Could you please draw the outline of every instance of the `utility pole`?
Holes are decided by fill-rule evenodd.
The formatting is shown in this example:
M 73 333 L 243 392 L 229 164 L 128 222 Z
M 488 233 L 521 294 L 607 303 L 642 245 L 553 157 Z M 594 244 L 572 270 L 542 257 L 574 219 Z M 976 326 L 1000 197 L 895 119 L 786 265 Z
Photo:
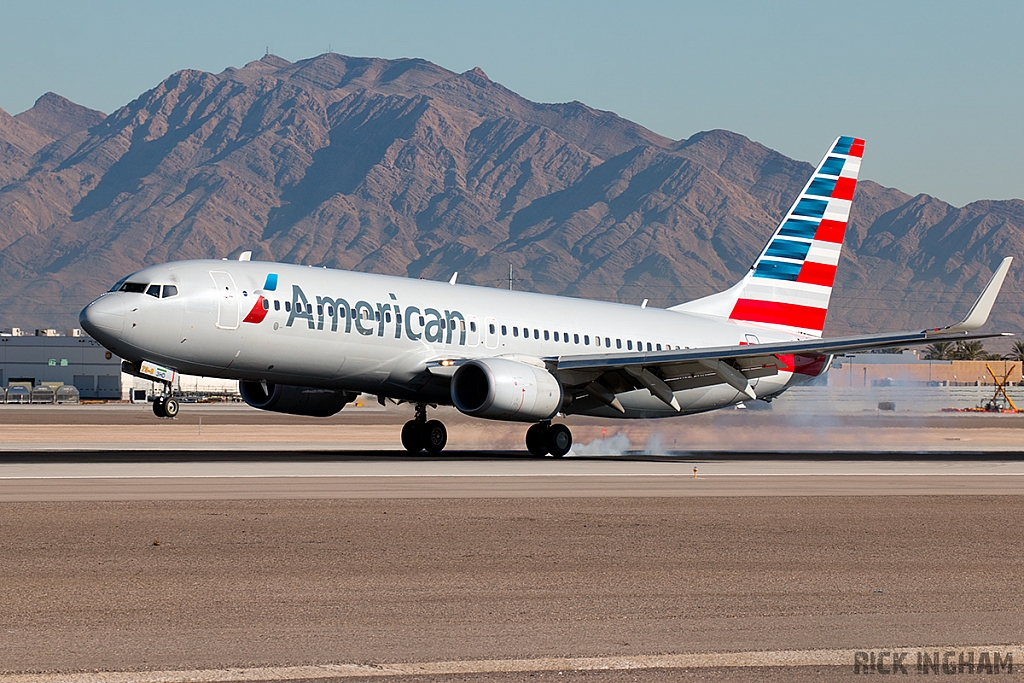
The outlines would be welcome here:
M 510 261 L 509 266 L 508 285 L 509 291 L 513 291 L 513 265 Z

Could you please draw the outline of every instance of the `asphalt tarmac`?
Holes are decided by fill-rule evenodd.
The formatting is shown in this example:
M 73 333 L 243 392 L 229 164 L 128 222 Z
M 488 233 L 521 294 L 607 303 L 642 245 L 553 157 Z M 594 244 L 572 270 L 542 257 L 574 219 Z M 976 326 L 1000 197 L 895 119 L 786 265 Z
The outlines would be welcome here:
M 0 459 L 0 683 L 289 680 L 490 681 L 859 680 L 858 657 L 904 651 L 909 675 L 918 675 L 917 655 L 950 652 L 980 663 L 996 652 L 1014 656 L 1014 674 L 1024 669 L 1024 611 L 1020 598 L 1024 493 L 1024 461 L 1011 449 L 935 450 L 903 458 L 890 451 L 804 450 L 783 457 L 729 450 L 533 459 L 518 449 L 465 450 L 414 459 L 392 449 L 204 449 L 176 442 L 144 452 L 68 442 L 61 451 L 9 450 Z M 79 423 L 82 427 L 131 430 L 135 412 L 124 410 L 129 419 Z M 971 438 L 973 426 L 952 432 L 942 423 L 943 438 Z M 272 426 L 285 431 L 305 424 L 286 419 Z M 4 414 L 0 425 L 28 430 Z M 249 444 L 261 447 L 259 430 L 250 430 Z

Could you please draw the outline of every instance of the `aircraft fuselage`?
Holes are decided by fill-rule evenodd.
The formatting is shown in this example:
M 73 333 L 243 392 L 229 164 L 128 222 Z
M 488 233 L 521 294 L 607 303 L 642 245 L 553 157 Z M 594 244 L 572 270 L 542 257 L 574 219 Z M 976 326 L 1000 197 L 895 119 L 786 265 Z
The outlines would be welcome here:
M 97 339 L 127 361 L 163 363 L 182 373 L 369 393 L 415 402 L 451 404 L 447 378 L 424 371 L 429 363 L 440 360 L 509 357 L 539 362 L 559 356 L 745 344 L 787 340 L 801 337 L 753 325 L 655 308 L 430 281 L 266 262 L 203 260 L 171 263 L 142 269 L 123 281 L 144 286 L 142 291 L 111 291 L 83 310 L 82 320 Z M 566 411 L 611 417 L 660 417 L 705 411 L 749 399 L 731 386 L 719 384 L 674 392 L 682 411 L 675 411 L 644 388 L 619 395 L 625 414 L 592 400 L 566 404 Z M 759 396 L 774 396 L 793 383 L 808 380 L 811 376 L 784 371 L 751 381 Z M 172 285 L 177 293 L 167 297 L 151 296 L 153 285 Z

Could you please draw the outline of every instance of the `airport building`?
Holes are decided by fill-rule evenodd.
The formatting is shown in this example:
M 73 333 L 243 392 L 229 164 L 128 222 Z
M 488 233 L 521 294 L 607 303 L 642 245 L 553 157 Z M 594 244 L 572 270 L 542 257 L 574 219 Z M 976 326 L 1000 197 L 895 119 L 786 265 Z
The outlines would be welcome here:
M 62 333 L 52 329 L 40 329 L 29 335 L 19 328 L 8 328 L 0 331 L 0 403 L 43 403 L 72 400 L 117 400 L 128 399 L 145 402 L 164 388 L 158 383 L 121 373 L 121 360 L 79 329 L 73 329 Z M 175 393 L 182 395 L 229 398 L 237 395 L 237 381 L 180 375 L 175 384 Z
M 917 350 L 907 350 L 900 353 L 862 353 L 836 357 L 827 376 L 828 386 L 854 388 L 863 387 L 906 386 L 986 386 L 995 384 L 988 367 L 1002 380 L 1005 375 L 1008 385 L 1020 385 L 1022 381 L 1022 362 L 1010 360 L 930 360 L 921 358 Z
M 46 394 L 58 398 L 62 387 L 74 387 L 75 392 L 65 389 L 62 395 L 69 396 L 77 393 L 77 398 L 118 400 L 122 397 L 120 359 L 113 355 L 98 343 L 77 329 L 61 334 L 51 329 L 37 330 L 33 336 L 26 335 L 17 327 L 0 332 L 0 385 L 5 395 L 0 400 L 10 397 L 21 402 L 29 394 L 27 402 L 33 400 L 32 393 L 37 397 Z

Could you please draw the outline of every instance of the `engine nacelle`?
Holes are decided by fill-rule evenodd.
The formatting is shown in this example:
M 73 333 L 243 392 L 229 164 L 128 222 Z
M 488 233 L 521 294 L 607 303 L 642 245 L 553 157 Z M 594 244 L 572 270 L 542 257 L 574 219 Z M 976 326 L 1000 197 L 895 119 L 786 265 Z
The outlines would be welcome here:
M 563 394 L 560 382 L 546 370 L 521 362 L 500 358 L 490 358 L 469 361 L 458 368 L 451 381 L 451 395 L 455 406 L 462 412 L 471 416 L 495 419 L 531 422 L 550 419 L 562 408 Z
M 353 392 L 286 385 L 267 384 L 257 381 L 239 380 L 239 391 L 243 400 L 252 407 L 268 411 L 314 417 L 326 417 L 336 414 L 348 403 L 356 398 L 357 394 Z

